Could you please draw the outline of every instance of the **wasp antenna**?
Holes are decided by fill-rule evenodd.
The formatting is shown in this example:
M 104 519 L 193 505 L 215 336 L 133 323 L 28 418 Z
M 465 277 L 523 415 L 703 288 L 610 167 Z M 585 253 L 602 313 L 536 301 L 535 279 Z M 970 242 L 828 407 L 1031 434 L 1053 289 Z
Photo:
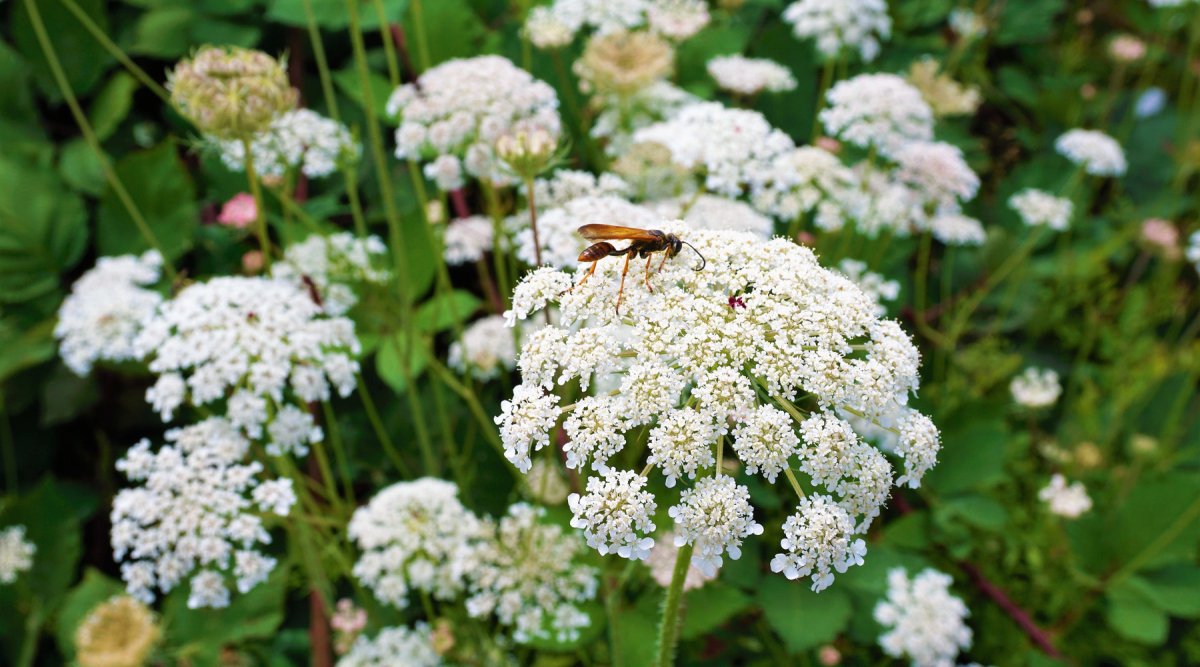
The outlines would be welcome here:
M 701 266 L 693 270 L 699 271 L 702 270 L 706 267 L 707 259 L 691 244 L 685 241 L 681 241 L 690 248 L 699 256 L 702 261 Z

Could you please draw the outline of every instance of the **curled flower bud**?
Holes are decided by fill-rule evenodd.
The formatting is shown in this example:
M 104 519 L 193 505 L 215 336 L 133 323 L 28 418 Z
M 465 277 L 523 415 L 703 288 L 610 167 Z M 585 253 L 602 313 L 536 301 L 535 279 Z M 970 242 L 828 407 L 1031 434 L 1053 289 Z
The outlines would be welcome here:
M 520 131 L 502 136 L 496 142 L 495 151 L 502 164 L 517 176 L 523 179 L 531 179 L 548 170 L 554 164 L 558 145 L 557 136 L 540 128 L 536 128 L 530 131 Z
M 299 94 L 290 86 L 284 64 L 261 51 L 230 47 L 202 47 L 192 58 L 180 61 L 169 75 L 167 83 L 173 105 L 203 132 L 222 139 L 240 139 L 247 138 L 267 128 L 273 119 L 296 106 Z

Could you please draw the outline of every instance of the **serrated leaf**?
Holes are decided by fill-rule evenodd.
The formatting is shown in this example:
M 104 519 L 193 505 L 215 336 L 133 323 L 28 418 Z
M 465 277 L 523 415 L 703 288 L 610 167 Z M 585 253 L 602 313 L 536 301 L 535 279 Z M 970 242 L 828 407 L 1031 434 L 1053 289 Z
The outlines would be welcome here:
M 191 248 L 198 217 L 193 182 L 171 142 L 167 141 L 149 150 L 129 154 L 115 164 L 116 174 L 160 244 L 168 262 Z M 142 234 L 113 190 L 109 187 L 101 198 L 98 223 L 98 246 L 101 255 L 116 255 L 144 252 L 152 247 Z
M 19 164 L 0 158 L 0 183 L 7 192 L 21 194 L 17 196 L 0 197 L 0 303 L 21 303 L 55 291 L 59 288 L 59 274 L 75 264 L 86 247 L 87 235 L 85 212 L 81 200 L 66 190 L 57 176 L 49 170 Z

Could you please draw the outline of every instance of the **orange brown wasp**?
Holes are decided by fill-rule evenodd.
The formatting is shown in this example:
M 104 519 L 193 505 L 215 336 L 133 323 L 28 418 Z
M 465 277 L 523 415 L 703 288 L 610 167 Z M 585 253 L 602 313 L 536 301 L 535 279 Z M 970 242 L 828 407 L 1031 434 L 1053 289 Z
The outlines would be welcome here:
M 618 315 L 623 293 L 624 283 L 631 259 L 636 256 L 646 259 L 644 283 L 649 291 L 654 292 L 649 282 L 652 254 L 661 252 L 663 256 L 658 268 L 659 272 L 665 264 L 666 260 L 680 253 L 684 245 L 690 247 L 700 257 L 702 264 L 694 270 L 702 270 L 706 265 L 706 259 L 693 245 L 682 240 L 675 235 L 658 230 L 651 230 L 603 224 L 591 224 L 578 227 L 578 233 L 586 239 L 595 242 L 579 255 L 578 262 L 592 262 L 591 268 L 584 277 L 575 287 L 583 285 L 595 271 L 598 261 L 606 257 L 625 256 L 616 308 Z M 631 244 L 619 250 L 610 241 L 627 239 Z

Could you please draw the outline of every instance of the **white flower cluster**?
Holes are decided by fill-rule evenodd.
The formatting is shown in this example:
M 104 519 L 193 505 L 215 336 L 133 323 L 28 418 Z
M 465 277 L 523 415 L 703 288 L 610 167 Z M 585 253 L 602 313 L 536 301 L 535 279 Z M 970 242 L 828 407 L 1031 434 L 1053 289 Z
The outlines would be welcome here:
M 605 152 L 609 155 L 617 156 L 626 154 L 634 140 L 633 136 L 637 131 L 673 116 L 683 109 L 698 102 L 698 98 L 667 81 L 657 81 L 624 98 L 614 95 L 597 95 L 592 98 L 592 105 L 599 109 L 590 132 L 593 138 L 606 141 Z
M 792 25 L 794 34 L 800 39 L 815 39 L 817 49 L 825 59 L 834 59 L 845 51 L 857 51 L 864 61 L 872 61 L 880 52 L 880 40 L 890 37 L 892 27 L 886 0 L 798 0 L 787 7 L 783 13 L 783 19 Z
M 407 667 L 440 667 L 445 663 L 435 649 L 432 634 L 427 624 L 418 621 L 412 629 L 405 627 L 392 627 L 383 629 L 373 638 L 362 636 L 357 638 L 346 655 L 337 660 L 337 667 L 396 667 L 400 665 Z
M 890 463 L 829 411 L 838 408 L 856 414 L 898 436 L 894 451 L 905 464 L 904 476 L 894 482 L 916 486 L 936 458 L 939 436 L 928 419 L 904 406 L 918 384 L 918 351 L 896 322 L 877 319 L 876 304 L 847 278 L 821 268 L 811 252 L 784 239 L 764 241 L 744 232 L 691 230 L 682 222 L 661 221 L 656 227 L 690 242 L 708 261 L 704 270 L 678 257 L 652 269 L 647 290 L 642 262 L 625 286 L 621 313 L 614 310 L 622 259 L 602 260 L 589 280 L 567 291 L 578 278 L 546 267 L 529 273 L 516 288 L 507 317 L 514 324 L 553 302 L 561 320 L 530 334 L 517 361 L 523 378 L 497 418 L 507 458 L 521 470 L 529 470 L 531 452 L 550 445 L 549 431 L 561 421 L 569 440 L 564 449 L 568 467 L 583 470 L 588 462 L 598 474 L 587 479 L 587 493 L 569 497 L 574 522 L 595 549 L 629 558 L 645 558 L 652 542 L 656 501 L 638 472 L 610 468 L 612 456 L 624 448 L 627 434 L 648 426 L 648 462 L 672 482 L 711 478 L 715 448 L 731 434 L 734 451 L 750 471 L 772 480 L 790 468 L 795 454 L 808 482 L 833 494 L 802 505 L 778 569 L 824 583 L 862 556 L 853 537 L 877 515 L 893 481 Z M 676 531 L 689 539 L 702 520 L 688 512 L 727 511 L 737 493 L 705 481 L 674 514 L 687 519 Z M 606 389 L 562 409 L 552 388 L 577 381 L 585 390 L 593 380 Z M 806 415 L 819 415 L 828 428 L 797 431 Z
M 455 266 L 476 262 L 482 259 L 486 253 L 492 250 L 494 241 L 494 228 L 493 221 L 485 216 L 475 215 L 451 221 L 444 229 L 443 238 L 444 249 L 443 254 L 444 260 L 448 265 Z
M 250 145 L 255 171 L 264 176 L 282 177 L 296 168 L 308 178 L 321 178 L 336 172 L 340 166 L 357 162 L 361 154 L 361 148 L 344 125 L 308 109 L 296 109 L 281 114 L 272 121 L 269 127 L 252 138 Z M 245 170 L 245 145 L 239 140 L 213 140 L 219 150 L 221 160 L 229 170 L 241 171 Z
M 268 404 L 285 404 L 288 392 L 303 403 L 328 399 L 331 385 L 344 397 L 356 387 L 358 342 L 352 321 L 342 317 L 325 317 L 306 289 L 287 281 L 268 278 L 220 277 L 191 285 L 161 306 L 134 341 L 134 351 L 140 356 L 151 358 L 149 369 L 161 376 L 145 397 L 167 422 L 184 402 L 200 407 L 226 398 L 229 418 L 252 438 L 258 438 L 268 418 Z
M 701 176 L 708 191 L 730 197 L 738 197 L 746 187 L 753 189 L 766 181 L 773 160 L 794 149 L 794 144 L 786 134 L 772 127 L 759 112 L 728 108 L 716 102 L 701 102 L 685 107 L 670 119 L 639 130 L 632 135 L 634 143 L 651 142 L 669 149 L 674 163 Z
M 495 615 L 501 624 L 514 627 L 513 639 L 521 644 L 539 638 L 552 638 L 561 642 L 577 639 L 580 630 L 590 625 L 590 618 L 577 606 L 595 598 L 598 586 L 598 573 L 596 568 L 576 563 L 584 547 L 576 534 L 564 531 L 560 526 L 541 523 L 546 510 L 522 503 L 510 507 L 506 515 L 497 522 L 487 522 L 484 540 L 462 561 L 462 570 L 468 582 L 467 611 L 474 617 Z
M 945 245 L 978 246 L 983 244 L 986 239 L 987 234 L 979 220 L 959 213 L 945 212 L 936 215 L 928 221 L 929 228 L 934 237 Z
M 707 62 L 707 71 L 720 88 L 740 95 L 751 96 L 764 92 L 786 92 L 796 88 L 797 83 L 790 70 L 777 62 L 767 59 L 748 58 L 740 55 L 716 56 Z
M 149 251 L 140 256 L 128 255 L 102 258 L 73 285 L 71 293 L 60 306 L 54 334 L 60 341 L 60 354 L 65 365 L 78 376 L 86 375 L 97 361 L 126 361 L 140 358 L 132 343 L 145 322 L 163 300 L 161 294 L 146 287 L 159 281 L 163 259 L 157 251 Z
M 963 620 L 969 616 L 969 611 L 961 599 L 951 594 L 949 588 L 953 581 L 949 575 L 927 568 L 911 579 L 903 568 L 896 568 L 888 572 L 888 598 L 879 602 L 874 609 L 874 618 L 882 625 L 890 629 L 878 639 L 885 653 L 896 658 L 907 657 L 914 667 L 953 667 L 958 653 L 971 647 L 973 633 Z
M 751 201 L 757 209 L 784 221 L 789 221 L 814 211 L 813 222 L 818 229 L 837 232 L 856 214 L 858 194 L 861 189 L 858 176 L 831 153 L 818 147 L 803 146 L 788 152 L 773 161 L 763 185 L 751 194 Z
M 671 219 L 681 219 L 694 229 L 715 230 L 727 230 L 747 232 L 765 240 L 774 235 L 774 221 L 761 213 L 746 203 L 724 197 L 706 194 L 698 194 L 690 196 L 649 202 L 644 205 L 662 218 Z
M 1046 192 L 1037 189 L 1027 188 L 1011 196 L 1008 201 L 1009 207 L 1016 211 L 1025 225 L 1030 226 L 1039 226 L 1043 225 L 1055 231 L 1065 231 L 1069 224 L 1073 209 L 1073 203 L 1068 199 L 1056 197 Z
M 783 525 L 784 537 L 781 541 L 782 552 L 775 555 L 770 563 L 771 570 L 792 580 L 812 576 L 812 590 L 818 592 L 830 586 L 835 579 L 834 572 L 844 573 L 849 567 L 862 564 L 866 551 L 865 541 L 854 538 L 854 522 L 847 511 L 827 496 L 811 495 L 800 500 L 796 513 L 790 516 Z
M 1097 130 L 1072 129 L 1060 136 L 1055 143 L 1056 151 L 1075 164 L 1081 166 L 1088 174 L 1099 176 L 1119 176 L 1125 173 L 1127 165 L 1123 149 L 1117 141 L 1110 136 Z
M 1193 264 L 1197 272 L 1200 273 L 1200 229 L 1190 234 L 1187 247 L 1185 253 L 1186 258 Z
M 734 560 L 740 558 L 742 540 L 750 535 L 762 535 L 763 527 L 754 520 L 748 489 L 726 475 L 701 478 L 694 488 L 682 491 L 680 505 L 670 508 L 669 515 L 675 522 L 674 544 L 677 548 L 691 543 L 694 547 L 692 562 L 706 576 L 713 577 L 722 564 L 722 557 L 726 552 Z
M 503 317 L 494 315 L 479 319 L 463 330 L 462 341 L 453 341 L 448 352 L 448 365 L 461 373 L 468 373 L 477 379 L 485 381 L 498 377 L 502 372 L 514 369 L 516 365 L 516 344 L 512 330 L 508 328 Z
M 146 439 L 133 446 L 116 465 L 129 479 L 142 485 L 121 490 L 113 499 L 111 540 L 115 561 L 122 562 L 121 571 L 130 595 L 148 604 L 155 600 L 154 588 L 167 593 L 189 576 L 188 608 L 228 606 L 230 596 L 228 580 L 231 576 L 242 594 L 266 579 L 277 562 L 257 549 L 272 542 L 261 517 L 267 513 L 286 517 L 296 499 L 290 480 L 261 480 L 262 465 L 257 462 L 243 463 L 251 444 L 230 421 L 215 416 L 194 425 L 166 432 L 167 445 L 153 453 Z
M 1058 373 L 1052 369 L 1041 369 L 1034 367 L 1029 367 L 1011 381 L 1010 390 L 1014 401 L 1021 406 L 1029 408 L 1041 408 L 1053 405 L 1059 397 L 1062 391 Z
M 541 257 L 543 264 L 561 268 L 577 266 L 578 255 L 591 243 L 576 232 L 579 227 L 586 224 L 618 224 L 622 226 L 640 228 L 652 228 L 661 219 L 647 208 L 632 203 L 621 197 L 610 195 L 597 196 L 586 196 L 573 199 L 557 207 L 542 211 L 538 216 L 538 236 L 541 246 Z M 515 255 L 528 265 L 537 265 L 533 237 L 528 215 L 518 215 L 510 219 L 508 225 L 516 247 Z
M 617 175 L 606 173 L 597 176 L 585 171 L 564 169 L 555 172 L 551 177 L 535 179 L 534 190 L 535 203 L 540 211 L 561 206 L 572 200 L 583 197 L 619 196 L 624 197 L 630 194 L 629 185 Z
M 1048 504 L 1051 512 L 1057 515 L 1070 519 L 1077 518 L 1092 508 L 1092 502 L 1083 483 L 1078 481 L 1068 485 L 1063 475 L 1055 473 L 1052 477 L 1048 486 L 1041 489 L 1038 494 L 1039 499 Z
M 33 558 L 36 552 L 36 545 L 25 538 L 26 527 L 22 525 L 12 525 L 0 531 L 0 584 L 12 584 L 20 573 L 30 570 L 33 565 Z
M 464 589 L 461 563 L 481 529 L 479 520 L 457 500 L 458 488 L 453 483 L 433 478 L 422 478 L 414 481 L 396 483 L 378 492 L 367 505 L 356 510 L 348 526 L 348 534 L 363 553 L 353 568 L 354 575 L 382 601 L 397 607 L 405 607 L 411 589 L 428 593 L 441 600 L 451 600 Z
M 827 92 L 827 107 L 820 112 L 819 117 L 827 133 L 862 148 L 874 148 L 883 156 L 892 158 L 901 147 L 913 141 L 931 141 L 933 136 L 933 112 L 918 90 L 900 76 L 885 73 L 861 74 L 837 83 Z
M 390 279 L 390 272 L 380 266 L 386 260 L 387 248 L 381 239 L 375 236 L 359 238 L 347 231 L 329 235 L 313 234 L 301 242 L 288 245 L 283 258 L 272 265 L 270 273 L 273 277 L 291 282 L 319 299 L 325 313 L 332 316 L 344 315 L 357 301 L 357 297 L 351 285 L 370 283 L 381 284 Z
M 524 30 L 531 43 L 539 49 L 559 48 L 570 44 L 578 33 L 586 28 L 591 28 L 599 35 L 646 26 L 664 37 L 678 41 L 689 38 L 702 29 L 710 20 L 707 3 L 702 0 L 555 0 L 551 5 L 531 8 L 526 20 Z
M 444 190 L 460 188 L 464 182 L 463 173 L 499 185 L 509 185 L 516 180 L 499 162 L 494 151 L 495 142 L 505 135 L 543 130 L 557 140 L 561 127 L 557 109 L 558 100 L 553 88 L 499 56 L 481 56 L 447 61 L 424 72 L 416 82 L 400 86 L 387 101 L 387 114 L 401 121 L 396 133 L 396 157 L 400 159 L 431 160 L 424 172 Z
M 875 313 L 878 318 L 886 315 L 887 309 L 884 303 L 894 301 L 898 298 L 900 291 L 900 283 L 894 280 L 888 280 L 885 276 L 869 271 L 866 263 L 850 258 L 846 258 L 839 263 L 837 270 L 856 284 L 876 305 Z

